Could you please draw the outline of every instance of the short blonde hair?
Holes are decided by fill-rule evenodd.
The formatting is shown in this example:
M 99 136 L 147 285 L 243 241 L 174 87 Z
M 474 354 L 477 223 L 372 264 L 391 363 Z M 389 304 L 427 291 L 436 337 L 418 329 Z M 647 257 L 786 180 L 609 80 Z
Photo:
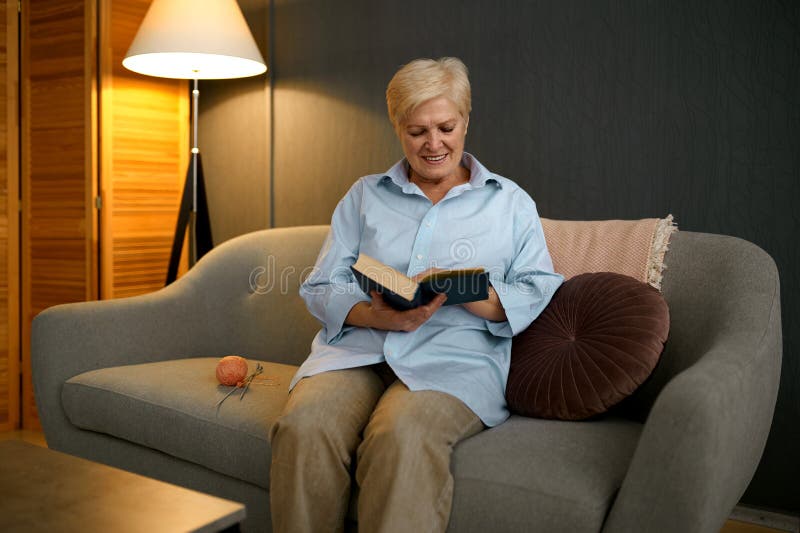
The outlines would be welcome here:
M 400 68 L 389 82 L 386 92 L 388 115 L 397 132 L 404 120 L 422 103 L 431 99 L 443 96 L 451 100 L 456 106 L 462 117 L 467 121 L 471 110 L 471 91 L 467 68 L 460 59 L 453 57 L 444 57 L 437 60 L 429 59 L 416 59 Z

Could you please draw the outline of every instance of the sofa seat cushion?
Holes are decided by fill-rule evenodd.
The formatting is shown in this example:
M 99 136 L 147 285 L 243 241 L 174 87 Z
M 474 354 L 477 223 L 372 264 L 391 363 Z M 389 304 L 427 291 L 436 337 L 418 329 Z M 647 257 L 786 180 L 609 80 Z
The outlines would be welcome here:
M 71 423 L 80 428 L 111 435 L 194 463 L 268 489 L 271 452 L 268 440 L 269 429 L 282 411 L 288 395 L 288 386 L 297 366 L 263 362 L 264 372 L 250 387 L 241 401 L 237 391 L 226 399 L 217 410 L 217 404 L 232 388 L 219 385 L 214 374 L 218 358 L 193 358 L 108 368 L 83 373 L 68 380 L 62 389 L 62 404 Z M 250 373 L 255 369 L 256 361 L 250 360 Z
M 636 422 L 609 416 L 589 421 L 564 421 L 528 418 L 514 415 L 502 424 L 487 430 L 458 444 L 453 455 L 454 499 L 449 531 L 597 532 L 601 530 L 605 518 L 626 473 L 643 426 Z

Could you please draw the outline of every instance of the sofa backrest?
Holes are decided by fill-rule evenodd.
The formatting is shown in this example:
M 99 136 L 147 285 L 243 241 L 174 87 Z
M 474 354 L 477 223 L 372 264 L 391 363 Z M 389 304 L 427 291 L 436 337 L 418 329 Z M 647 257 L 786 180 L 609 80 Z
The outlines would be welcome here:
M 771 316 L 780 312 L 777 269 L 771 257 L 755 245 L 741 239 L 726 236 L 680 231 L 673 235 L 665 260 L 666 266 L 661 290 L 670 307 L 671 326 L 668 340 L 660 361 L 652 375 L 624 405 L 625 412 L 636 418 L 645 417 L 661 389 L 672 377 L 697 362 L 713 348 L 732 343 L 740 348 L 751 346 L 754 351 L 770 326 Z M 312 339 L 321 325 L 310 315 L 298 293 L 299 286 L 313 266 L 328 230 L 328 226 L 307 226 L 263 230 L 232 239 L 216 248 L 204 258 L 196 272 L 190 271 L 183 282 L 190 282 L 194 276 L 205 287 L 213 280 L 213 292 L 207 298 L 217 314 L 236 315 L 210 326 L 220 328 L 215 337 L 220 338 L 228 352 L 285 363 L 299 365 L 308 355 Z
M 204 305 L 209 308 L 208 314 L 220 317 L 207 325 L 214 330 L 212 337 L 218 345 L 208 347 L 208 353 L 235 353 L 250 358 L 258 358 L 280 363 L 300 365 L 308 355 L 313 337 L 320 328 L 320 324 L 307 310 L 298 292 L 301 283 L 313 266 L 328 230 L 328 226 L 306 226 L 262 230 L 243 235 L 222 243 L 202 258 L 198 265 L 178 281 L 183 285 L 190 283 L 208 292 Z

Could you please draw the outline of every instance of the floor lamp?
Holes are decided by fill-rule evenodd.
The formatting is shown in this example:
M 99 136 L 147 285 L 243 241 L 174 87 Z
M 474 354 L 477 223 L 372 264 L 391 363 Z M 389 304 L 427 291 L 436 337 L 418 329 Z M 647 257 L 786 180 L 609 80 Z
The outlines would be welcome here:
M 167 285 L 176 279 L 181 250 L 188 225 L 189 231 L 189 262 L 192 267 L 213 245 L 198 140 L 199 79 L 228 79 L 258 75 L 266 71 L 265 63 L 236 0 L 153 0 L 123 62 L 124 67 L 138 73 L 158 77 L 193 80 L 192 101 L 192 136 L 191 157 L 187 173 L 172 246 L 166 281 Z

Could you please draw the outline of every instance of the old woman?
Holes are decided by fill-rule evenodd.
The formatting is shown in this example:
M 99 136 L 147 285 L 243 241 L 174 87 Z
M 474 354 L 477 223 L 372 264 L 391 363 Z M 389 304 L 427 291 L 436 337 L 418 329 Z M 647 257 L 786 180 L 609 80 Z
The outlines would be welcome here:
M 454 490 L 450 462 L 453 447 L 460 441 L 504 421 L 508 415 L 504 399 L 512 336 L 527 327 L 541 312 L 563 279 L 553 271 L 534 201 L 510 179 L 492 173 L 464 149 L 471 108 L 471 90 L 465 65 L 456 58 L 414 60 L 401 68 L 390 81 L 386 93 L 388 113 L 406 157 L 383 173 L 366 176 L 355 182 L 334 211 L 329 232 L 313 272 L 301 286 L 301 296 L 323 327 L 312 342 L 311 353 L 290 384 L 290 395 L 284 411 L 271 432 L 272 455 L 270 488 L 273 525 L 275 532 L 322 532 L 343 530 L 354 479 L 358 486 L 357 517 L 359 532 L 391 532 L 444 531 L 448 523 Z M 444 295 L 412 310 L 398 311 L 387 305 L 379 294 L 362 292 L 349 268 L 362 252 L 412 277 L 437 268 L 485 267 L 491 283 L 487 300 L 443 307 Z

